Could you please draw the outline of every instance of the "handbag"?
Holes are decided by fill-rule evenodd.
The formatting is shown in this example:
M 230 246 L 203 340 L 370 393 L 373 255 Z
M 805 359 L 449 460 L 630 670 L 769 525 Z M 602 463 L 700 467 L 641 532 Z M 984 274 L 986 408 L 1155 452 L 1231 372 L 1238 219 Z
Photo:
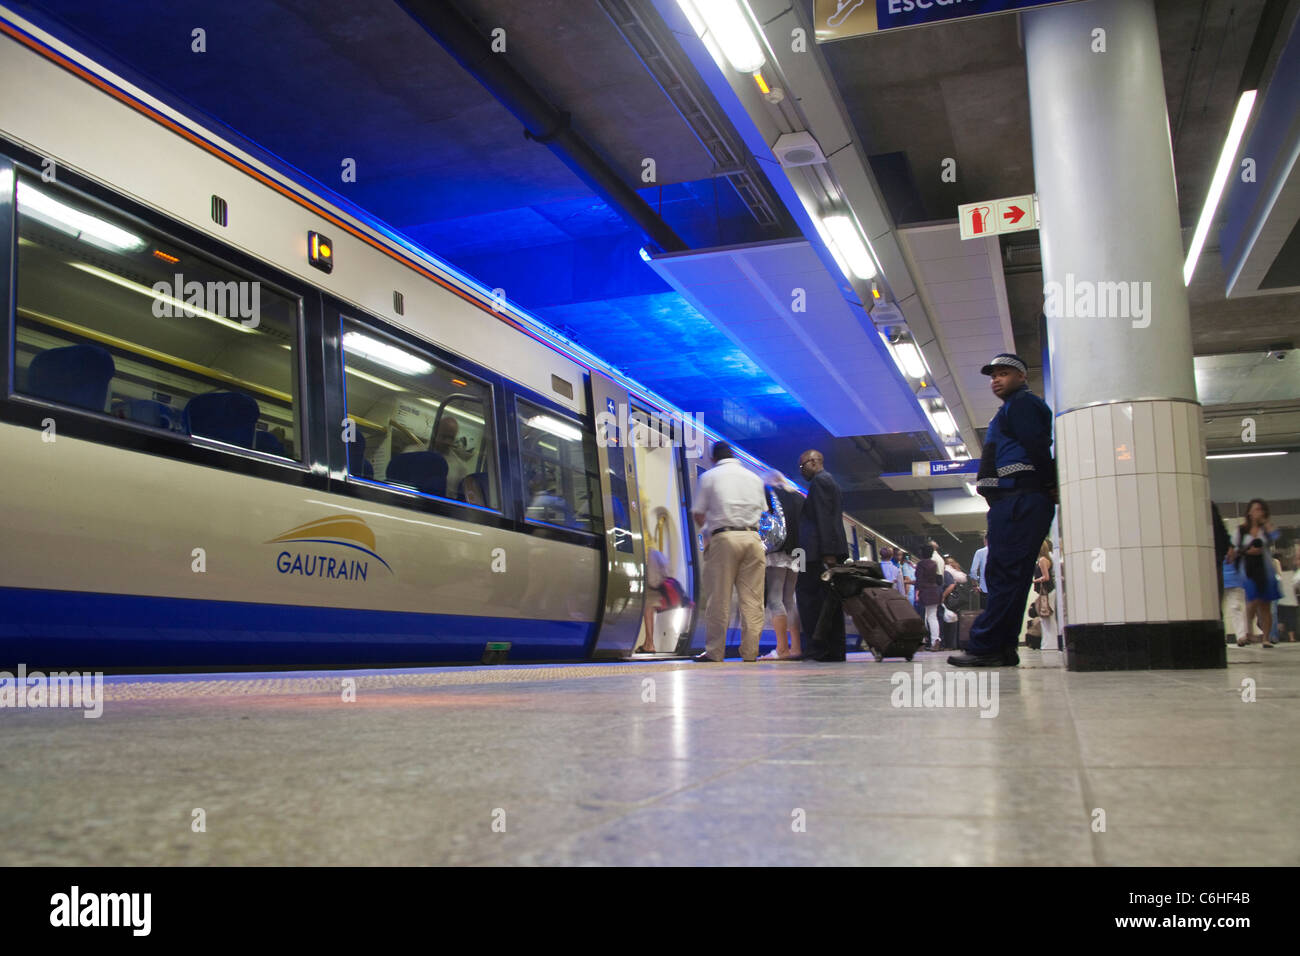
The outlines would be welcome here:
M 944 623 L 950 624 L 955 623 L 960 619 L 957 613 L 945 605 L 943 613 L 943 617 Z
M 1052 608 L 1051 599 L 1047 593 L 1042 593 L 1037 598 L 1035 604 L 1037 615 L 1040 619 L 1052 616 L 1054 609 Z
M 967 609 L 970 605 L 973 591 L 973 585 L 969 577 L 966 582 L 958 584 L 946 597 L 943 602 L 944 606 L 948 611 L 955 612 Z
M 768 500 L 769 508 L 759 516 L 758 531 L 763 542 L 766 553 L 772 553 L 782 549 L 787 535 L 786 521 L 784 511 L 774 488 L 769 486 L 765 488 L 765 495 Z

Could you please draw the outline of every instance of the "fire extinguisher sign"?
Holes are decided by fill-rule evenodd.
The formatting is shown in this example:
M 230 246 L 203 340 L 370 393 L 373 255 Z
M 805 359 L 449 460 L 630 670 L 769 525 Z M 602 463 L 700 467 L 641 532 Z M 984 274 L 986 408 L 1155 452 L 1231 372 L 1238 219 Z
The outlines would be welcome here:
M 966 204 L 958 207 L 961 240 L 972 239 L 1012 232 L 1027 231 L 1039 228 L 1037 196 L 1031 194 Z

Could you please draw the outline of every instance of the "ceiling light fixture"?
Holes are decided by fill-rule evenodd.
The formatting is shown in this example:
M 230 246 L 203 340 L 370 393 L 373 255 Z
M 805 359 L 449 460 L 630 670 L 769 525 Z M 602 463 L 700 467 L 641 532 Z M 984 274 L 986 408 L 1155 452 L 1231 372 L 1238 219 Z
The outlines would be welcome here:
M 576 426 L 547 415 L 536 415 L 526 421 L 526 426 L 540 429 L 561 438 L 571 441 L 578 441 L 582 439 L 582 432 Z
M 1246 128 L 1257 92 L 1249 89 L 1241 94 L 1211 182 L 1210 188 L 1188 252 L 1183 272 L 1185 285 L 1189 285 L 1232 169 L 1234 160 Z
M 19 213 L 38 220 L 64 233 L 109 251 L 118 252 L 136 252 L 144 249 L 147 245 L 143 239 L 128 231 L 77 209 L 20 180 L 17 189 Z
M 762 68 L 766 62 L 762 48 L 756 37 L 740 0 L 677 0 L 699 38 L 708 32 L 734 70 L 741 73 L 754 73 Z
M 927 373 L 926 367 L 915 343 L 910 341 L 904 341 L 891 345 L 891 350 L 896 362 L 907 377 L 911 379 L 923 379 Z
M 874 260 L 867 245 L 850 217 L 846 215 L 823 216 L 822 221 L 852 274 L 847 277 L 868 281 L 876 277 L 877 269 Z
M 433 371 L 432 364 L 391 345 L 358 332 L 351 331 L 344 334 L 342 343 L 345 350 L 362 356 L 376 363 L 406 374 L 425 375 Z
M 1267 457 L 1287 455 L 1288 451 L 1261 451 L 1263 452 L 1220 454 L 1207 454 L 1206 458 L 1210 460 L 1244 458 Z

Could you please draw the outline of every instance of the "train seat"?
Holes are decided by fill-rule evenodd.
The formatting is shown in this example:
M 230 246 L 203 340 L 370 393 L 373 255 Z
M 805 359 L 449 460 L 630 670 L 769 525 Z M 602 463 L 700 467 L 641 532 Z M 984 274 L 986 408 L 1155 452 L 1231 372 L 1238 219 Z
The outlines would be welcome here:
M 365 458 L 366 440 L 364 433 L 358 428 L 355 432 L 354 439 L 349 445 L 348 449 L 349 457 L 349 471 L 353 474 L 359 474 L 362 478 L 372 479 L 374 475 L 374 469 L 372 463 Z
M 266 430 L 257 430 L 255 436 L 253 447 L 257 450 L 287 458 L 287 451 L 284 445 L 277 436 Z
M 160 402 L 148 399 L 128 399 L 122 407 L 123 415 L 128 420 L 158 428 L 169 430 L 173 428 L 178 416 L 173 408 Z
M 440 453 L 429 451 L 403 453 L 395 456 L 389 462 L 386 477 L 388 482 L 410 486 L 423 493 L 441 496 L 445 496 L 448 471 L 448 463 Z
M 184 430 L 192 435 L 211 438 L 250 449 L 254 447 L 256 426 L 260 413 L 258 404 L 251 396 L 237 392 L 211 392 L 196 395 L 187 402 L 183 414 Z
M 115 364 L 109 352 L 101 347 L 90 345 L 75 345 L 43 351 L 33 358 L 28 369 L 26 393 L 36 397 L 100 412 L 105 410 L 111 380 L 115 373 Z

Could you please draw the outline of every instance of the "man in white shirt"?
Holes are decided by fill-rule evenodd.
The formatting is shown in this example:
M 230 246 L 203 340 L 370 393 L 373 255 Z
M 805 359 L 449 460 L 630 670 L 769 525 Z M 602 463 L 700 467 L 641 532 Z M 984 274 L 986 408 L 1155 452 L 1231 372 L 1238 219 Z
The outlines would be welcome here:
M 740 648 L 742 660 L 756 661 L 764 619 L 765 550 L 757 529 L 759 518 L 766 506 L 762 480 L 736 460 L 728 443 L 717 442 L 713 450 L 714 467 L 700 476 L 693 511 L 695 523 L 706 531 L 702 588 L 705 594 L 706 650 L 693 660 L 716 662 L 725 659 L 726 628 L 730 618 L 732 588 L 739 594 L 742 635 Z
M 980 608 L 984 609 L 987 605 L 988 593 L 985 574 L 988 552 L 988 538 L 986 533 L 983 538 L 984 546 L 976 551 L 971 565 L 970 576 L 976 582 L 979 594 Z

